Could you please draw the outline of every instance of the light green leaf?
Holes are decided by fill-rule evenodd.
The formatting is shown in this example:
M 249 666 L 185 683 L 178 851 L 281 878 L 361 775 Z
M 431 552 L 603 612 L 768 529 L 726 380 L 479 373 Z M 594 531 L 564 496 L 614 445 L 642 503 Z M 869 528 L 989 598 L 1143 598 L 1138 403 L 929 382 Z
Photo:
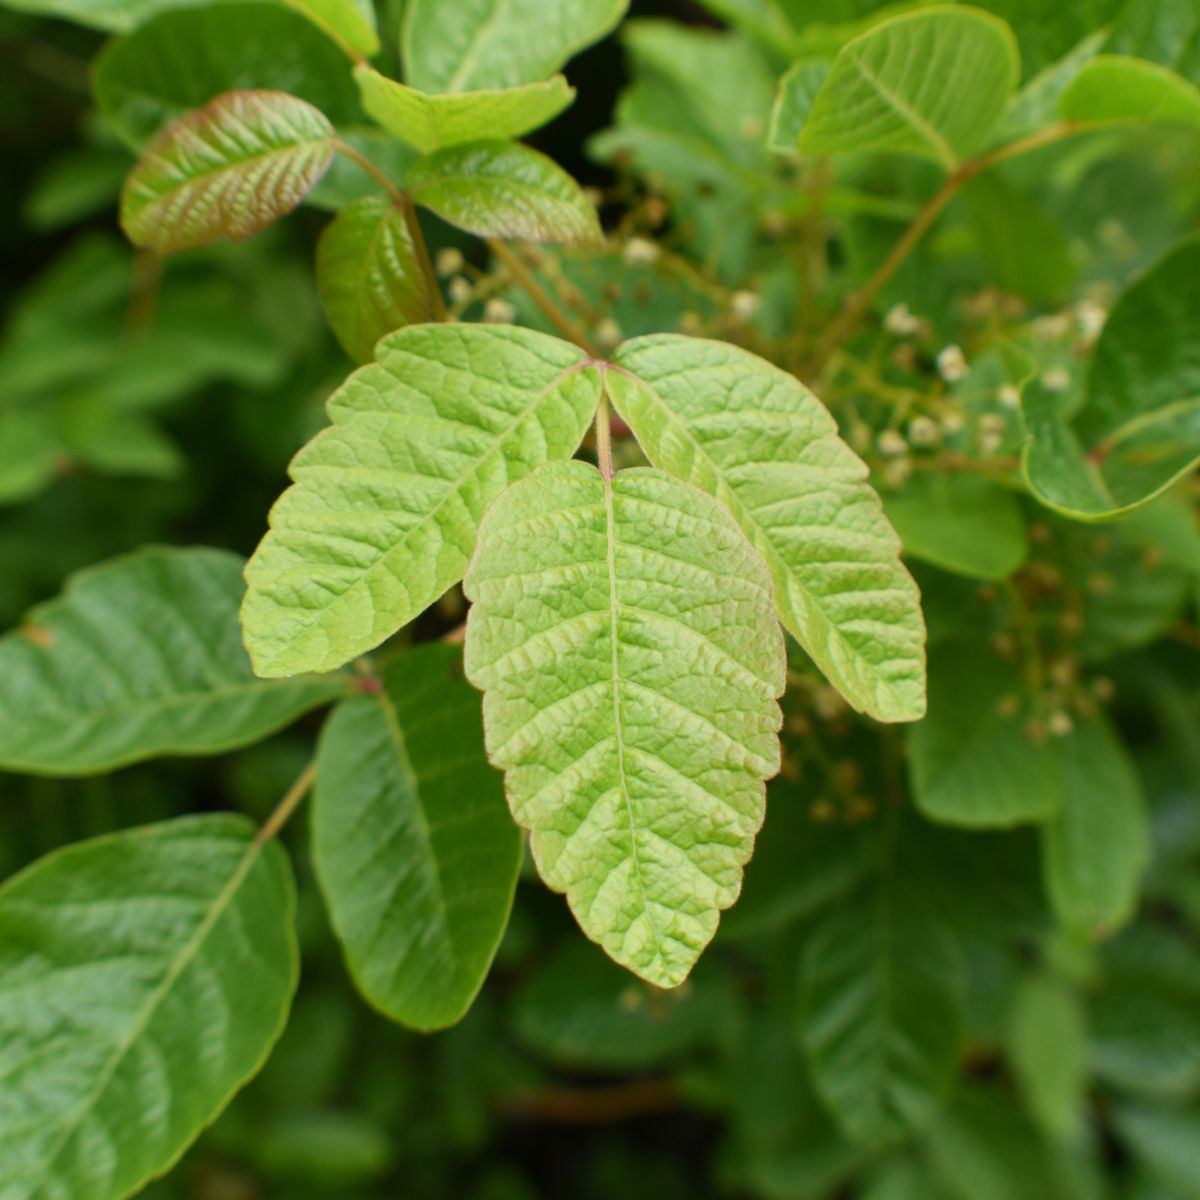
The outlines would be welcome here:
M 917 806 L 928 818 L 950 824 L 978 828 L 1001 828 L 1029 821 L 1041 821 L 1055 814 L 1062 801 L 1062 788 L 1055 754 L 1049 746 L 1030 737 L 1028 727 L 1032 716 L 1018 667 L 999 658 L 986 643 L 940 643 L 931 655 L 928 716 L 909 733 L 910 773 Z
M 287 0 L 283 1 L 304 15 L 352 54 L 370 57 L 378 53 L 380 47 L 373 6 L 366 0 Z
M 92 70 L 93 91 L 104 119 L 133 150 L 139 151 L 167 125 L 227 91 L 258 89 L 284 92 L 310 103 L 336 124 L 361 122 L 361 108 L 344 56 L 328 37 L 297 13 L 273 3 L 221 3 L 166 13 L 125 37 L 111 40 L 98 55 Z M 279 46 L 287 46 L 287 54 L 279 54 Z
M 1023 979 L 1016 993 L 1008 1039 L 1008 1050 L 1019 1091 L 1034 1122 L 1051 1137 L 1067 1141 L 1082 1130 L 1087 1078 L 1087 1035 L 1085 1014 L 1079 996 L 1063 981 L 1040 972 Z
M 1023 564 L 1028 554 L 1028 542 L 1020 506 L 1012 493 L 995 482 L 967 475 L 924 472 L 914 475 L 899 493 L 886 498 L 884 508 L 903 543 L 906 554 L 954 573 L 985 580 L 998 581 L 1007 578 Z
M 1098 936 L 1110 933 L 1132 916 L 1137 903 L 1139 879 L 1149 859 L 1149 834 L 1140 783 L 1122 743 L 1106 721 L 1098 717 L 1078 724 L 1072 735 L 1055 743 L 1063 782 L 1063 806 L 1042 831 L 1042 862 L 1047 891 L 1059 920 L 1068 928 Z
M 97 29 L 118 32 L 132 30 L 161 12 L 190 5 L 195 0 L 4 0 L 4 6 L 42 18 L 57 17 Z
M 571 57 L 615 28 L 628 7 L 628 0 L 559 0 L 548 6 L 541 0 L 463 0 L 451 5 L 442 0 L 409 0 L 405 13 L 401 44 L 407 81 L 413 86 L 429 93 L 447 93 L 511 87 L 544 79 L 560 69 Z
M 1081 122 L 1178 124 L 1200 129 L 1200 89 L 1165 67 L 1136 58 L 1102 54 L 1092 59 L 1083 66 L 1063 93 L 1060 102 L 1061 113 L 1066 119 Z
M 428 94 L 385 77 L 363 63 L 354 69 L 365 111 L 387 131 L 426 154 L 444 146 L 483 139 L 509 139 L 518 137 L 547 123 L 571 104 L 576 93 L 561 74 L 544 81 L 507 88 L 445 94 Z
M 796 31 L 785 10 L 778 0 L 699 0 L 703 6 L 729 24 L 755 37 L 765 46 L 786 59 L 794 57 L 794 49 L 797 39 Z
M 800 151 L 812 155 L 867 151 L 904 153 L 933 158 L 950 171 L 983 145 L 1003 115 L 1020 75 L 1016 40 L 1006 23 L 979 9 L 957 6 L 935 6 L 885 20 L 845 45 L 834 60 L 829 76 L 813 101 L 799 138 Z
M 361 363 L 373 360 L 375 346 L 381 337 L 397 328 L 431 319 L 430 303 L 422 271 L 402 213 L 384 196 L 370 196 L 350 204 L 323 232 L 317 246 L 317 285 L 332 328 L 349 355 Z
M 479 696 L 462 678 L 459 648 L 435 643 L 410 650 L 392 664 L 377 688 L 339 706 L 321 733 L 313 813 L 313 864 L 353 975 L 367 1000 L 395 1021 L 422 1030 L 444 1028 L 462 1019 L 482 984 L 508 920 L 522 854 L 521 836 L 506 810 L 501 777 L 488 766 L 481 733 Z
M 1112 53 L 1149 59 L 1169 68 L 1194 83 L 1200 83 L 1200 12 L 1191 0 L 1127 0 L 1112 28 L 1108 48 Z
M 594 244 L 603 239 L 595 209 L 578 184 L 551 159 L 519 143 L 485 139 L 446 147 L 414 163 L 407 175 L 408 190 L 414 201 L 448 222 L 478 236 L 532 241 Z
M 235 617 L 242 590 L 240 558 L 219 550 L 150 548 L 74 575 L 61 596 L 30 611 L 24 626 L 0 639 L 0 766 L 40 774 L 87 774 L 162 754 L 214 754 L 251 743 L 345 692 L 345 682 L 334 679 L 273 683 L 253 678 Z
M 285 855 L 277 844 L 257 841 L 250 821 L 229 814 L 180 819 L 71 845 L 38 861 L 0 888 L 0 1128 L 0 1195 L 16 1200 L 55 1196 L 81 1200 L 121 1200 L 167 1169 L 263 1062 L 282 1030 L 297 979 L 293 884 Z
M 1023 465 L 1031 489 L 1044 504 L 1080 521 L 1103 520 L 1131 510 L 1163 493 L 1200 463 L 1200 240 L 1189 240 L 1168 254 L 1121 295 L 1101 334 L 1090 369 L 1084 402 L 1078 414 L 1070 412 L 1063 395 L 1049 391 L 1036 380 L 1024 390 L 1022 408 L 1028 434 Z
M 599 399 L 600 375 L 578 349 L 541 333 L 503 326 L 429 325 L 401 329 L 378 344 L 378 362 L 353 374 L 328 402 L 332 424 L 301 451 L 290 468 L 295 483 L 271 510 L 271 529 L 247 567 L 248 592 L 241 616 L 257 673 L 270 676 L 331 669 L 374 647 L 420 613 L 460 579 L 473 550 L 478 524 L 485 510 L 508 484 L 549 459 L 569 457 L 579 445 Z
M 127 180 L 121 199 L 121 226 L 134 244 L 165 253 L 202 246 L 222 239 L 239 240 L 252 236 L 298 206 L 329 166 L 333 156 L 333 128 L 319 111 L 303 101 L 276 91 L 228 92 L 169 126 L 146 148 Z
M 59 457 L 59 439 L 51 409 L 44 405 L 28 405 L 0 411 L 0 504 L 16 503 L 34 496 L 50 484 L 54 477 Z
M 914 720 L 924 711 L 924 630 L 915 584 L 899 560 L 900 544 L 867 480 L 867 468 L 838 436 L 835 422 L 816 397 L 791 376 L 743 350 L 725 343 L 659 334 L 622 345 L 605 380 L 618 410 L 633 430 L 651 462 L 694 484 L 726 504 L 771 570 L 781 620 L 852 706 L 880 720 Z
M 877 1143 L 896 1139 L 925 1125 L 948 1089 L 959 1059 L 964 1023 L 965 966 L 954 934 L 933 905 L 889 874 L 823 917 L 803 946 L 799 986 L 799 1035 L 809 1060 L 815 1086 L 843 1130 L 857 1141 Z
M 659 987 L 681 984 L 715 931 L 720 911 L 734 902 L 765 809 L 763 780 L 778 771 L 779 696 L 784 687 L 785 659 L 765 569 L 727 512 L 694 488 L 655 469 L 624 470 L 609 483 L 590 465 L 576 462 L 546 466 L 503 494 L 486 516 L 464 588 L 474 604 L 467 624 L 467 677 L 485 691 L 485 733 L 490 759 L 506 771 L 509 803 L 518 822 L 530 830 L 532 854 L 547 885 L 564 893 L 581 927 L 617 961 Z
M 1137 1160 L 1144 1164 L 1151 1176 L 1162 1183 L 1167 1190 L 1162 1194 L 1172 1200 L 1200 1200 L 1200 1112 L 1185 1109 L 1143 1106 L 1123 1105 L 1115 1111 L 1115 1125 Z
M 773 110 L 767 140 L 768 148 L 778 153 L 792 154 L 796 152 L 801 134 L 816 97 L 829 75 L 830 63 L 822 58 L 797 61 L 782 77 Z
M 1061 115 L 1061 97 L 1083 66 L 1098 54 L 1109 39 L 1110 31 L 1106 28 L 1089 34 L 1066 55 L 1046 67 L 1026 83 L 1012 99 L 996 141 L 1003 145 L 1024 137 L 1054 123 Z

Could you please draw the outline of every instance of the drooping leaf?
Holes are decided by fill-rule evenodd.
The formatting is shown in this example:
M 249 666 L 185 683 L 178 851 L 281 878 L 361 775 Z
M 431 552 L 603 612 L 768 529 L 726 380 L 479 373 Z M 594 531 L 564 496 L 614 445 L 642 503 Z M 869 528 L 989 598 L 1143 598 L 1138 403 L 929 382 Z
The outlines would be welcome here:
M 402 37 L 405 77 L 412 86 L 431 93 L 447 93 L 511 87 L 541 80 L 559 70 L 567 60 L 614 28 L 624 14 L 629 0 L 558 0 L 549 7 L 540 0 L 465 0 L 450 6 L 442 0 L 411 0 L 406 9 Z
M 822 59 L 808 59 L 796 62 L 782 77 L 772 114 L 767 143 L 770 149 L 779 153 L 792 154 L 796 152 L 801 134 L 816 97 L 829 75 L 830 63 Z
M 127 180 L 121 199 L 121 225 L 133 243 L 164 253 L 197 247 L 223 239 L 242 240 L 255 234 L 298 206 L 329 166 L 333 156 L 333 127 L 319 111 L 303 101 L 276 91 L 228 92 L 169 126 L 147 147 Z
M 1059 920 L 1070 929 L 1097 935 L 1108 934 L 1131 917 L 1137 902 L 1139 878 L 1149 859 L 1149 836 L 1139 780 L 1123 746 L 1107 721 L 1097 718 L 1078 723 L 1071 735 L 1055 744 L 1063 786 L 1062 807 L 1042 830 L 1042 859 L 1047 891 Z
M 299 11 L 351 53 L 369 57 L 378 53 L 380 46 L 373 7 L 364 0 L 284 0 L 287 4 Z
M 1031 713 L 1019 669 L 994 653 L 986 643 L 951 642 L 939 644 L 931 655 L 928 716 L 909 731 L 911 781 L 917 806 L 927 817 L 950 824 L 979 828 L 1001 828 L 1028 821 L 1042 821 L 1054 815 L 1062 801 L 1062 788 L 1055 753 L 1046 743 L 1030 736 Z
M 1177 124 L 1200 130 L 1200 88 L 1165 67 L 1141 59 L 1114 55 L 1102 55 L 1091 59 L 1079 70 L 1061 96 L 1060 109 L 1065 119 L 1083 122 Z
M 575 93 L 562 74 L 543 81 L 508 88 L 432 95 L 383 76 L 363 63 L 354 69 L 365 111 L 387 131 L 426 154 L 444 146 L 486 139 L 509 139 L 518 137 L 547 123 L 572 103 Z
M 887 19 L 845 45 L 835 58 L 828 77 L 813 100 L 799 137 L 800 152 L 814 155 L 866 151 L 885 151 L 933 158 L 951 171 L 985 142 L 1002 117 L 1018 81 L 1019 63 L 1015 38 L 1006 23 L 981 10 L 962 6 L 940 6 Z
M 1161 494 L 1200 463 L 1200 240 L 1187 240 L 1135 281 L 1120 297 L 1102 331 L 1091 365 L 1082 408 L 1074 414 L 1065 406 L 1063 396 L 1033 382 L 1027 388 L 1021 403 L 1028 433 L 1023 466 L 1032 490 L 1044 504 L 1078 520 L 1103 520 L 1133 509 Z
M 407 173 L 407 185 L 413 200 L 448 222 L 478 236 L 532 241 L 594 244 L 602 238 L 596 211 L 579 185 L 552 160 L 522 144 L 495 140 L 484 140 L 448 146 L 416 162 Z
M 277 844 L 256 841 L 251 823 L 234 815 L 208 815 L 132 830 L 67 847 L 41 859 L 0 888 L 0 1123 L 0 1191 L 6 1196 L 121 1200 L 166 1170 L 263 1062 L 282 1029 L 297 979 L 293 884 L 285 855 Z
M 885 512 L 899 534 L 907 554 L 954 573 L 985 580 L 1002 581 L 1020 567 L 1028 556 L 1028 541 L 1020 507 L 1012 493 L 994 482 L 960 473 L 944 475 L 924 472 L 915 475 L 898 494 L 885 498 Z
M 899 560 L 899 541 L 883 514 L 878 497 L 866 481 L 867 469 L 839 436 L 831 414 L 793 376 L 728 343 L 657 334 L 622 345 L 606 380 L 616 406 L 633 430 L 651 462 L 695 484 L 727 505 L 771 570 L 781 620 L 852 706 L 881 720 L 913 720 L 924 710 L 924 631 L 915 584 Z
M 226 92 L 253 89 L 283 92 L 310 103 L 336 124 L 361 122 L 361 111 L 344 55 L 330 39 L 301 15 L 275 3 L 221 3 L 213 6 L 184 8 L 164 14 L 126 36 L 110 41 L 97 57 L 92 71 L 93 91 L 104 120 L 137 152 L 172 122 Z
M 804 945 L 800 972 L 798 1031 L 809 1060 L 815 1086 L 843 1130 L 855 1140 L 872 1143 L 894 1140 L 925 1125 L 948 1089 L 960 1054 L 964 1019 L 965 966 L 953 932 L 929 900 L 889 873 L 822 918 Z
M 250 744 L 346 691 L 343 680 L 268 682 L 254 678 L 241 642 L 236 613 L 242 590 L 240 558 L 222 550 L 153 548 L 119 558 L 74 576 L 61 596 L 30 611 L 24 626 L 0 639 L 0 764 L 9 769 L 44 774 L 86 774 L 161 754 L 211 754 Z
M 659 987 L 680 984 L 713 934 L 721 911 L 735 900 L 764 810 L 764 780 L 778 769 L 779 694 L 783 691 L 785 662 L 765 569 L 727 512 L 696 489 L 653 468 L 619 472 L 610 483 L 586 463 L 547 465 L 503 494 L 486 516 L 464 588 L 474 603 L 467 626 L 467 677 L 485 691 L 485 731 L 490 760 L 506 771 L 509 802 L 517 821 L 530 830 L 533 856 L 547 885 L 564 893 L 583 930 L 619 962 Z
M 332 328 L 349 355 L 360 362 L 371 362 L 378 339 L 397 328 L 429 320 L 432 311 L 418 258 L 403 217 L 386 197 L 370 196 L 350 204 L 323 232 L 317 246 L 317 285 Z
M 577 447 L 594 412 L 600 389 L 599 373 L 576 347 L 532 331 L 500 326 L 426 325 L 399 330 L 378 344 L 378 362 L 353 374 L 328 402 L 332 424 L 301 451 L 290 468 L 295 482 L 270 513 L 271 529 L 246 568 L 249 591 L 241 614 L 248 646 L 258 674 L 272 676 L 331 669 L 377 645 L 416 616 L 461 578 L 473 549 L 479 519 L 506 485 L 549 459 L 569 457 Z
M 482 984 L 508 919 L 522 854 L 521 837 L 505 806 L 501 777 L 488 766 L 481 732 L 479 695 L 462 679 L 459 648 L 434 643 L 411 650 L 391 664 L 377 689 L 339 706 L 321 733 L 313 812 L 313 863 L 351 970 L 366 998 L 389 1017 L 413 1028 L 427 1030 L 451 1026 L 464 1015 Z

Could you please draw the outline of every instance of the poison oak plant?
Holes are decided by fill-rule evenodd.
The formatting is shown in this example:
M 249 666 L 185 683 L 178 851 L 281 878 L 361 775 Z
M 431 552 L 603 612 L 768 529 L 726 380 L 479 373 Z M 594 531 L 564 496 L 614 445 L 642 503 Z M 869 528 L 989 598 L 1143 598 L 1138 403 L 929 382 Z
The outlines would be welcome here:
M 633 19 L 622 28 L 631 79 L 589 153 L 621 171 L 603 227 L 593 197 L 550 157 L 522 142 L 571 106 L 563 64 L 623 23 L 623 0 L 408 0 L 397 29 L 354 0 L 196 5 L 22 1 L 20 6 L 117 32 L 93 62 L 91 86 L 106 128 L 137 154 L 118 199 L 136 270 L 114 246 L 81 242 L 16 309 L 0 358 L 12 395 L 0 408 L 0 496 L 17 502 L 51 487 L 64 459 L 95 473 L 172 477 L 187 458 L 155 416 L 218 382 L 242 409 L 286 390 L 328 393 L 327 420 L 297 453 L 255 553 L 151 544 L 81 571 L 0 643 L 0 765 L 26 776 L 93 776 L 156 757 L 242 751 L 309 714 L 307 762 L 263 822 L 211 810 L 95 836 L 33 860 L 0 888 L 0 1199 L 116 1200 L 164 1173 L 265 1062 L 287 1021 L 298 977 L 295 883 L 279 834 L 311 792 L 311 866 L 350 975 L 371 1008 L 414 1031 L 446 1030 L 469 1013 L 506 934 L 524 856 L 614 968 L 573 931 L 542 964 L 528 917 L 509 938 L 516 1039 L 555 1062 L 617 1072 L 692 1062 L 696 1094 L 727 1117 L 731 1187 L 769 1196 L 1085 1197 L 1195 1196 L 1200 1091 L 1195 624 L 1200 551 L 1193 472 L 1200 455 L 1200 92 L 1195 20 L 1156 0 L 1048 15 L 1015 7 L 806 5 L 711 0 L 728 31 Z M 358 367 L 336 381 L 295 304 L 304 276 L 269 266 L 282 242 L 230 250 L 303 206 L 334 211 L 315 244 L 315 281 L 332 333 Z M 1137 743 L 1108 712 L 1116 674 L 1143 722 Z M 261 451 L 269 414 L 228 418 Z M 1150 872 L 1151 829 L 1144 780 L 1167 836 Z M 388 1138 L 378 1163 L 334 1181 L 385 1175 Z M 68 356 L 54 342 L 63 322 L 79 326 Z

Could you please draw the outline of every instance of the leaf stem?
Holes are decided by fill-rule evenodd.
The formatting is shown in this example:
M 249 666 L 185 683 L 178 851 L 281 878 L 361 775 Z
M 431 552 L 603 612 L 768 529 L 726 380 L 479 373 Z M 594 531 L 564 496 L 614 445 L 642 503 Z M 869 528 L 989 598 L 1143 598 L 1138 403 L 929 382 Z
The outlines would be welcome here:
M 255 842 L 261 845 L 275 837 L 279 833 L 309 792 L 316 778 L 317 764 L 314 757 L 292 784 L 256 835 Z
M 1064 121 L 963 163 L 949 175 L 921 209 L 911 224 L 863 288 L 848 297 L 842 311 L 822 335 L 803 374 L 810 379 L 819 372 L 833 353 L 856 329 L 878 294 L 918 244 L 947 205 L 965 184 L 994 165 L 1096 127 L 1096 123 Z
M 500 260 L 515 280 L 526 292 L 559 333 L 594 358 L 603 357 L 581 328 L 564 313 L 560 307 L 516 254 L 503 242 L 489 238 L 486 243 L 494 256 Z
M 595 416 L 595 439 L 598 467 L 604 479 L 610 482 L 614 473 L 612 450 L 610 417 L 606 390 L 602 388 Z

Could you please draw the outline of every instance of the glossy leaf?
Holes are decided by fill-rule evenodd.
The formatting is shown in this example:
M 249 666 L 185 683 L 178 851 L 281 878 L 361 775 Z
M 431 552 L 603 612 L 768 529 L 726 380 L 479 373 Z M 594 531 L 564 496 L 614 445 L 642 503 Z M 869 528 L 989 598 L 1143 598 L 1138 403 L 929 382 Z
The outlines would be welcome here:
M 426 154 L 444 146 L 486 139 L 515 139 L 547 123 L 571 104 L 576 94 L 561 74 L 544 81 L 507 88 L 444 94 L 428 94 L 384 76 L 362 63 L 354 71 L 365 111 L 387 131 Z
M 344 692 L 345 682 L 329 679 L 273 683 L 254 678 L 241 642 L 236 613 L 242 590 L 240 558 L 218 549 L 145 549 L 82 572 L 70 580 L 62 596 L 30 611 L 23 627 L 0 639 L 0 764 L 8 769 L 45 774 L 87 774 L 162 754 L 214 754 L 252 743 Z
M 1103 520 L 1131 510 L 1159 495 L 1200 463 L 1200 240 L 1183 242 L 1129 287 L 1119 299 L 1103 329 L 1090 368 L 1084 403 L 1077 415 L 1070 414 L 1061 394 L 1050 391 L 1035 381 L 1026 388 L 1022 404 L 1028 435 L 1023 466 L 1032 490 L 1044 503 L 1078 520 Z
M 843 1130 L 855 1140 L 874 1143 L 892 1140 L 925 1125 L 948 1089 L 960 1054 L 964 1022 L 965 967 L 954 934 L 931 903 L 897 880 L 885 877 L 822 918 L 804 944 L 799 985 L 799 1034 L 809 1060 L 815 1086 Z
M 1077 73 L 1061 97 L 1060 108 L 1065 119 L 1083 122 L 1176 124 L 1200 130 L 1200 88 L 1165 67 L 1136 58 L 1102 54 L 1090 60 Z
M 924 710 L 924 631 L 915 584 L 899 561 L 899 542 L 868 482 L 866 467 L 839 437 L 834 420 L 818 399 L 792 376 L 730 344 L 658 334 L 622 345 L 606 380 L 614 402 L 652 462 L 703 489 L 728 507 L 770 568 L 781 620 L 852 706 L 880 720 L 913 720 Z
M 410 650 L 392 664 L 377 689 L 339 706 L 321 733 L 313 813 L 313 863 L 352 972 L 367 1000 L 395 1021 L 424 1031 L 452 1025 L 464 1015 L 482 984 L 508 920 L 522 854 L 521 837 L 506 808 L 501 777 L 488 765 L 481 732 L 479 695 L 462 679 L 459 648 L 435 643 Z
M 488 506 L 508 484 L 549 459 L 568 457 L 575 451 L 594 412 L 599 394 L 599 375 L 577 348 L 533 331 L 497 326 L 425 325 L 400 330 L 379 343 L 378 362 L 353 374 L 328 402 L 332 424 L 300 452 L 290 467 L 295 483 L 271 509 L 271 529 L 246 568 L 249 589 L 242 613 L 247 645 L 259 675 L 275 676 L 336 667 L 373 648 L 424 610 L 461 578 L 474 547 L 478 524 Z
M 407 185 L 413 200 L 448 222 L 478 236 L 532 241 L 595 244 L 602 236 L 596 212 L 580 186 L 549 158 L 519 143 L 485 140 L 446 147 L 416 162 L 408 172 Z
M 333 128 L 320 112 L 305 102 L 276 91 L 228 92 L 169 126 L 147 147 L 126 182 L 121 201 L 121 225 L 133 243 L 164 253 L 192 248 L 225 239 L 242 240 L 258 232 L 298 206 L 327 169 L 333 157 Z
M 518 822 L 530 830 L 530 848 L 545 883 L 564 893 L 582 929 L 620 963 L 659 987 L 680 984 L 715 931 L 720 911 L 734 902 L 764 811 L 764 779 L 778 771 L 779 697 L 786 665 L 765 569 L 727 512 L 694 488 L 653 468 L 619 472 L 609 484 L 587 463 L 547 465 L 503 494 L 486 516 L 464 589 L 474 603 L 467 626 L 467 677 L 485 691 L 484 720 L 489 757 L 506 772 L 509 803 Z
M 1002 117 L 1018 81 L 1019 63 L 1015 39 L 1008 25 L 982 10 L 960 6 L 936 6 L 885 20 L 845 45 L 835 58 L 830 73 L 812 103 L 799 137 L 799 151 L 812 155 L 867 151 L 906 153 L 934 159 L 951 171 L 973 152 L 981 148 Z
M 450 6 L 442 0 L 411 0 L 405 11 L 402 44 L 406 78 L 411 85 L 429 93 L 449 93 L 511 87 L 544 79 L 560 69 L 569 58 L 613 29 L 627 10 L 629 0 L 559 0 L 548 6 L 540 0 L 464 0 Z
M 386 197 L 374 196 L 359 200 L 345 208 L 320 236 L 316 259 L 318 288 L 332 328 L 349 355 L 361 363 L 373 360 L 375 346 L 381 337 L 397 328 L 429 320 L 432 312 L 422 271 L 403 216 Z
M 305 16 L 351 53 L 371 57 L 378 53 L 380 45 L 372 6 L 364 0 L 284 0 Z
M 251 823 L 233 814 L 182 818 L 73 845 L 41 859 L 0 888 L 0 1059 L 5 1084 L 0 1094 L 0 1193 L 10 1197 L 59 1196 L 82 1200 L 121 1200 L 167 1169 L 262 1064 L 282 1029 L 297 979 L 293 884 L 285 855 L 277 844 L 256 841 Z

